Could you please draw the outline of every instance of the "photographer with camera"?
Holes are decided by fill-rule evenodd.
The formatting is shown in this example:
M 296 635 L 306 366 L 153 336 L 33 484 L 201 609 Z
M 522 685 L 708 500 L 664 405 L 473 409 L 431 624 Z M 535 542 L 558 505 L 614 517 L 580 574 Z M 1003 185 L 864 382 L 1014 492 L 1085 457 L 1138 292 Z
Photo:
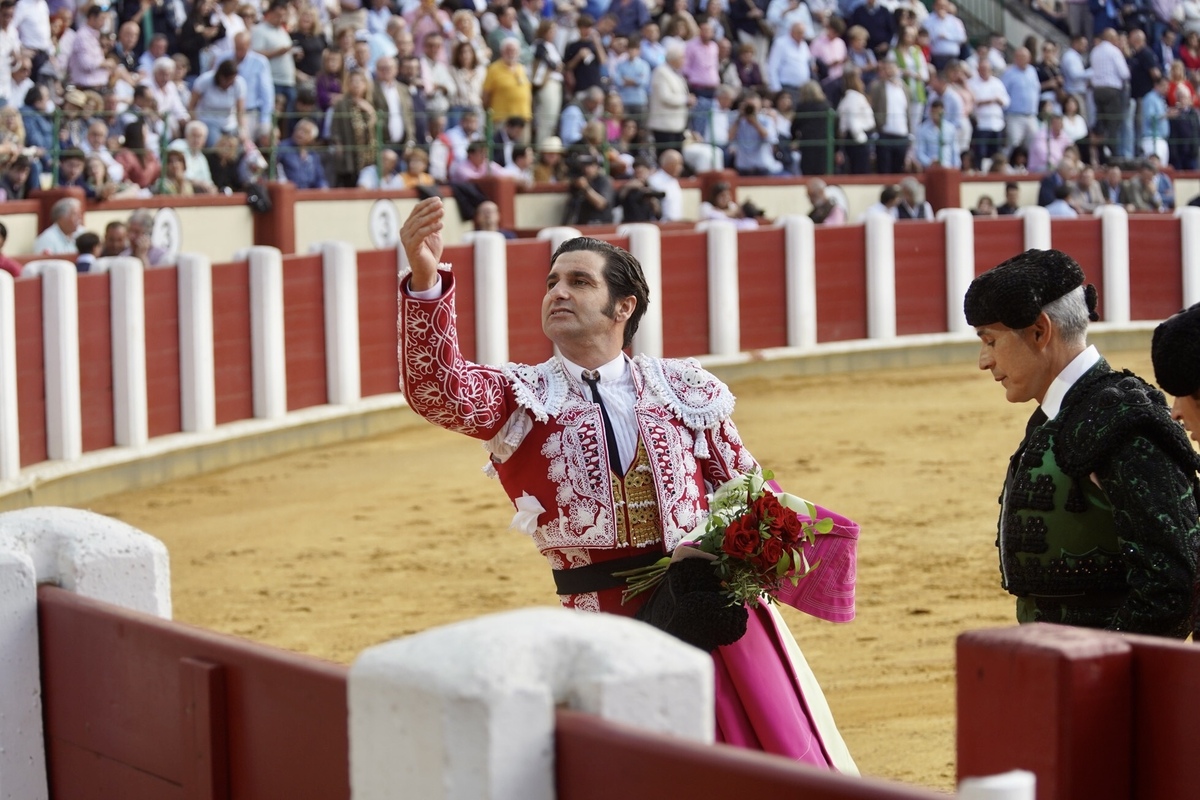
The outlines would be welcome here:
M 601 172 L 598 159 L 592 154 L 581 154 L 572 159 L 569 182 L 569 193 L 564 220 L 565 225 L 611 224 L 613 220 L 614 191 L 611 180 Z
M 651 172 L 651 162 L 641 158 L 634 160 L 633 177 L 626 181 L 618 196 L 618 201 L 623 213 L 622 221 L 626 223 L 639 222 L 656 222 L 662 219 L 662 203 L 665 193 L 650 186 L 649 179 Z
M 778 142 L 778 136 L 774 125 L 761 108 L 762 101 L 758 96 L 751 94 L 741 103 L 738 117 L 733 123 L 730 135 L 731 149 L 735 168 L 740 175 L 774 175 L 783 172 L 783 167 L 773 153 L 773 148 Z

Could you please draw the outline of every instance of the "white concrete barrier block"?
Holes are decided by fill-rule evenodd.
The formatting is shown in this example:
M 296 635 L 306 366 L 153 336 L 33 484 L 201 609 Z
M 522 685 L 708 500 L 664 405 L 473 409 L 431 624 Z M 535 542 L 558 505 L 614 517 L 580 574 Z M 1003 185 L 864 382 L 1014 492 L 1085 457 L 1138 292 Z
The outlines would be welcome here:
M 493 615 L 429 631 L 365 650 L 351 667 L 349 679 L 351 785 L 354 800 L 391 799 L 402 786 L 406 795 L 431 800 L 551 800 L 554 796 L 554 709 L 559 703 L 623 723 L 708 743 L 714 739 L 712 657 L 644 624 L 616 616 L 541 607 Z
M 660 358 L 663 353 L 663 314 L 661 230 L 657 225 L 646 223 L 630 223 L 618 226 L 618 235 L 629 237 L 629 252 L 640 262 L 648 287 L 650 301 L 633 339 L 632 350 L 634 354 L 642 353 Z
M 1036 776 L 1031 772 L 1023 770 L 1014 770 L 1009 772 L 991 776 L 971 778 L 965 778 L 959 783 L 957 800 L 1036 800 Z
M 865 221 L 867 277 L 868 337 L 872 339 L 890 339 L 896 337 L 895 261 L 894 234 L 895 222 L 888 213 L 869 213 Z
M 708 247 L 709 330 L 710 352 L 715 355 L 737 355 L 740 351 L 740 296 L 738 274 L 738 235 L 736 226 L 731 222 L 712 220 L 705 227 Z
M 282 261 L 282 253 L 275 247 L 256 246 L 249 249 L 250 294 L 254 415 L 261 419 L 279 419 L 287 414 L 287 393 Z
M 975 275 L 974 228 L 974 217 L 968 210 L 959 208 L 946 208 L 938 212 L 938 217 L 945 224 L 948 332 L 969 332 L 973 329 L 966 322 L 963 306 L 966 291 Z
M 1181 227 L 1181 248 L 1183 288 L 1183 307 L 1188 307 L 1200 301 L 1200 207 L 1184 206 L 1175 211 Z
M 356 402 L 361 398 L 361 367 L 359 343 L 359 322 L 357 254 L 351 244 L 343 242 L 325 242 L 320 245 L 323 262 L 323 272 L 327 397 L 328 403 L 344 405 Z
M 1104 294 L 1102 298 L 1105 321 L 1117 323 L 1130 322 L 1129 244 L 1128 214 L 1124 207 L 1114 204 L 1102 206 L 1099 211 L 1102 227 L 1102 270 L 1104 278 Z
M 1017 215 L 1023 219 L 1024 246 L 1026 250 L 1031 249 L 1047 250 L 1052 248 L 1051 224 L 1049 212 L 1043 207 L 1037 206 L 1024 206 L 1018 209 Z
M 480 231 L 475 233 L 473 248 L 475 272 L 476 321 L 476 362 L 493 366 L 499 366 L 509 362 L 508 332 L 507 249 L 505 236 L 498 232 Z
M 551 255 L 561 246 L 564 241 L 582 236 L 582 233 L 576 228 L 568 226 L 553 226 L 544 228 L 537 233 L 536 238 L 540 240 L 549 240 L 551 245 Z
M 811 348 L 817 344 L 817 312 L 815 256 L 815 225 L 809 217 L 798 215 L 786 215 L 775 222 L 785 231 L 785 257 L 787 308 L 787 336 L 789 347 Z
M 114 436 L 117 445 L 135 447 L 145 445 L 149 440 L 144 291 L 144 268 L 140 259 L 129 257 L 105 258 L 110 275 L 111 316 L 113 369 Z
M 0 271 L 0 481 L 15 479 L 20 471 L 19 425 L 17 391 L 15 300 L 14 280 L 8 272 Z
M 82 456 L 82 433 L 77 279 L 78 273 L 73 263 L 59 259 L 37 262 L 42 281 L 47 451 L 51 460 L 72 460 Z
M 5 677 L 0 683 L 0 797 L 4 800 L 43 800 L 48 797 L 43 736 L 36 590 L 39 583 L 54 583 L 76 593 L 165 618 L 171 615 L 169 567 L 166 548 L 158 540 L 121 522 L 86 511 L 64 508 L 32 508 L 0 514 L 0 674 Z
M 0 675 L 5 676 L 0 691 L 0 800 L 45 800 L 49 797 L 47 781 L 40 694 L 40 666 L 36 609 L 36 579 L 32 560 L 25 554 L 0 550 Z
M 181 405 L 181 427 L 184 432 L 200 432 L 212 430 L 216 427 L 215 396 L 215 376 L 211 262 L 206 255 L 189 253 L 179 255 L 177 270 L 179 314 Z

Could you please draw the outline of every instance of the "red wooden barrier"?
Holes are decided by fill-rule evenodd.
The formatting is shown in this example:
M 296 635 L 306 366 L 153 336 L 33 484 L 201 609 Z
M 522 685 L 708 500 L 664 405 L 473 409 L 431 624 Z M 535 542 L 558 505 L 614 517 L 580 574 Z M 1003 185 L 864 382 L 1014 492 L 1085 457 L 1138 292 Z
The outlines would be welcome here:
M 561 709 L 556 714 L 556 740 L 555 763 L 558 800 L 663 800 L 670 797 L 691 800 L 728 800 L 732 798 L 803 798 L 807 800 L 933 800 L 944 795 L 868 779 L 847 777 L 757 752 L 723 745 L 707 746 L 670 736 L 654 734 L 578 712 Z
M 862 225 L 831 227 L 817 226 L 815 232 L 817 312 L 817 342 L 863 339 L 867 337 L 867 298 L 865 232 Z
M 1061 250 L 1074 258 L 1081 266 L 1088 282 L 1094 284 L 1099 295 L 1098 313 L 1103 320 L 1104 293 L 1103 276 L 1102 224 L 1099 218 L 1090 217 L 1074 219 L 1051 219 L 1051 233 L 1052 247 Z
M 710 352 L 708 316 L 709 298 L 707 271 L 708 248 L 706 235 L 693 232 L 663 233 L 661 244 L 662 274 L 662 297 L 657 300 L 661 305 L 663 316 L 663 347 L 665 357 L 679 357 Z
M 216 423 L 220 424 L 254 417 L 248 261 L 233 264 L 213 265 L 212 276 L 215 389 Z
M 20 455 L 21 467 L 47 461 L 44 348 L 42 283 L 40 279 L 21 280 L 14 283 L 14 314 L 17 333 L 16 346 L 18 419 Z
M 1022 768 L 1037 774 L 1037 800 L 1129 800 L 1131 781 L 1130 756 L 1130 671 L 1132 663 L 1129 646 L 1119 638 L 1096 637 L 1095 632 L 1061 626 L 1031 625 L 962 634 L 957 643 L 958 778 L 981 776 Z
M 81 414 L 82 418 L 82 448 L 85 453 L 115 445 L 114 433 L 110 279 L 108 274 L 79 275 L 77 287 L 78 303 Z
M 287 409 L 291 411 L 328 402 L 325 341 L 323 258 L 320 253 L 311 255 L 288 256 L 283 259 L 283 279 Z
M 1200 697 L 1200 649 L 1194 644 L 1165 639 L 1039 624 L 966 633 L 957 642 L 958 768 L 959 778 L 1020 768 L 1036 772 L 1039 800 L 1156 800 L 1200 797 L 1194 766 L 1200 762 L 1200 743 L 1194 735 L 1195 709 Z
M 782 228 L 766 228 L 757 230 L 738 232 L 738 275 L 741 349 L 748 350 L 787 346 L 786 234 Z
M 399 373 L 397 357 L 397 314 L 398 266 L 396 249 L 358 252 L 358 279 L 359 345 L 361 395 L 365 397 L 399 391 Z
M 179 336 L 178 276 L 176 268 L 147 269 L 144 274 L 147 389 L 149 436 L 154 437 L 178 432 L 182 429 Z
M 39 622 L 47 766 L 52 797 L 65 800 L 278 798 L 323 800 L 349 797 L 346 667 L 141 614 L 49 587 L 39 589 Z
M 1024 224 L 1022 219 L 1017 217 L 1004 217 L 996 219 L 974 218 L 975 260 L 975 272 L 977 276 L 1024 251 Z
M 535 364 L 545 361 L 553 355 L 553 347 L 542 331 L 541 320 L 542 301 L 546 293 L 546 279 L 550 268 L 551 248 L 548 240 L 525 239 L 508 241 L 507 246 L 507 302 L 509 349 L 509 359 L 515 362 Z
M 945 229 L 944 222 L 898 222 L 894 228 L 896 315 L 897 334 L 941 333 L 948 330 Z
M 1130 318 L 1134 320 L 1160 320 L 1172 315 L 1183 307 L 1181 229 L 1181 221 L 1171 216 L 1132 215 L 1129 220 Z

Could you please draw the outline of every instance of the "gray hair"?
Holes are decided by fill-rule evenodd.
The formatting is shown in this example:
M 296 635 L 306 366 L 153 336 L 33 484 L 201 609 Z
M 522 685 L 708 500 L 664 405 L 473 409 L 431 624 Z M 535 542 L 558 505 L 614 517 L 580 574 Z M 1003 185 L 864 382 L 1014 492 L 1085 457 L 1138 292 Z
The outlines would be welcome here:
M 194 131 L 202 131 L 205 136 L 208 132 L 208 128 L 207 124 L 200 120 L 190 120 L 184 128 L 185 136 Z
M 148 233 L 153 229 L 154 218 L 154 214 L 146 209 L 139 209 L 132 213 L 129 218 L 127 224 L 130 226 L 136 226 Z
M 50 213 L 50 219 L 52 223 L 56 222 L 83 207 L 77 198 L 67 197 L 57 201 L 52 207 Z
M 1067 294 L 1043 306 L 1042 311 L 1046 313 L 1064 343 L 1071 345 L 1081 345 L 1086 344 L 1087 329 L 1089 320 L 1089 312 L 1087 306 L 1084 287 L 1080 286 Z

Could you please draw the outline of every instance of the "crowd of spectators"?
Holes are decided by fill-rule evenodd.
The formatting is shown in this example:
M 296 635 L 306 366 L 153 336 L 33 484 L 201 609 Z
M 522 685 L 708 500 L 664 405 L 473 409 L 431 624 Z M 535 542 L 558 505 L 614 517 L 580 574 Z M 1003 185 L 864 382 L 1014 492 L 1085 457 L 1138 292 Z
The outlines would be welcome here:
M 473 182 L 492 175 L 568 186 L 568 222 L 671 217 L 678 175 L 729 166 L 744 175 L 899 174 L 939 167 L 1001 174 L 1038 173 L 1074 184 L 1115 164 L 1132 173 L 1146 157 L 1179 169 L 1195 169 L 1200 151 L 1200 118 L 1193 99 L 1200 70 L 1200 0 L 1027 0 L 1062 30 L 1070 46 L 1032 39 L 1013 47 L 998 33 L 973 42 L 949 0 L 366 0 L 0 0 L 0 193 L 18 200 L 40 185 L 77 186 L 90 199 L 239 192 L 270 177 L 305 187 L 412 188 L 448 184 L 469 219 L 484 200 Z M 756 217 L 716 194 L 706 198 L 706 213 Z M 1070 192 L 1061 201 L 1083 211 Z

